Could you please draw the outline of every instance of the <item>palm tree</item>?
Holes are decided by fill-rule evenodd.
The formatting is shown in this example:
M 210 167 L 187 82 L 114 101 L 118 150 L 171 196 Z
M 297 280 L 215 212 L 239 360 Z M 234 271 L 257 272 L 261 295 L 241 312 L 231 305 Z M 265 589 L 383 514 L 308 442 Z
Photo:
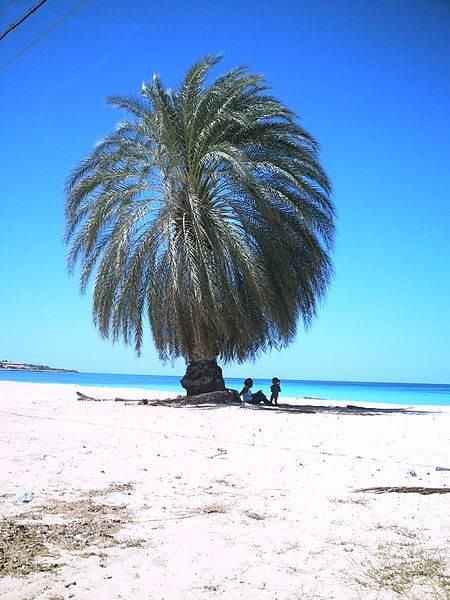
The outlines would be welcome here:
M 158 74 L 142 86 L 142 97 L 115 96 L 108 99 L 108 105 L 128 111 L 129 117 L 94 147 L 89 156 L 75 167 L 66 184 L 66 241 L 69 245 L 68 264 L 70 270 L 80 263 L 80 287 L 83 292 L 94 272 L 93 319 L 102 337 L 133 343 L 137 354 L 141 350 L 145 319 L 149 324 L 161 360 L 184 357 L 189 368 L 182 382 L 188 394 L 224 389 L 223 374 L 216 361 L 241 361 L 273 347 L 282 348 L 294 339 L 299 319 L 308 326 L 330 281 L 334 210 L 330 199 L 331 185 L 318 159 L 318 144 L 297 122 L 296 115 L 270 94 L 263 78 L 244 67 L 234 68 L 207 85 L 206 78 L 221 56 L 207 56 L 190 67 L 177 91 L 164 87 Z

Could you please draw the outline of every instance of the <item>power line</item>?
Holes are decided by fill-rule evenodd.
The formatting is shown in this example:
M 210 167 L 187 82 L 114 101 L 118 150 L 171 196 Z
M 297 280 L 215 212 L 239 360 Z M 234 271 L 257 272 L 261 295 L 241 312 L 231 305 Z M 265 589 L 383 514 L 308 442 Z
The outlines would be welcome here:
M 69 17 L 79 10 L 88 0 L 83 0 L 74 6 L 71 10 L 58 20 L 49 28 L 36 38 L 10 59 L 1 65 L 0 66 L 0 70 L 5 68 L 20 57 L 22 55 L 29 49 L 43 38 L 49 33 L 57 27 Z
M 4 13 L 15 1 L 16 0 L 10 0 L 10 2 L 1 10 L 0 11 L 0 15 Z
M 47 0 L 41 0 L 36 5 L 32 7 L 17 21 L 11 24 L 0 36 L 0 41 L 5 38 L 7 34 L 8 34 L 16 28 L 41 7 Z

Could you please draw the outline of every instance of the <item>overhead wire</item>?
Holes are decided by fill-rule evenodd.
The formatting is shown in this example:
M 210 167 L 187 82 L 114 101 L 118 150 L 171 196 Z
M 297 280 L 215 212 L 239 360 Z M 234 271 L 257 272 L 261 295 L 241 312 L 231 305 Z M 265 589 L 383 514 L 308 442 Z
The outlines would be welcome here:
M 0 11 L 0 15 L 4 13 L 16 0 L 10 0 L 10 2 L 1 10 Z
M 42 6 L 47 0 L 40 0 L 37 4 L 33 6 L 23 15 L 19 19 L 19 20 L 11 24 L 0 36 L 0 41 L 6 37 L 7 35 L 21 24 Z
M 0 70 L 2 70 L 8 66 L 16 60 L 21 56 L 28 50 L 47 35 L 49 33 L 56 28 L 68 18 L 80 9 L 89 0 L 83 0 L 77 4 L 69 11 L 59 19 L 50 27 L 31 42 L 11 58 L 1 65 L 0 66 Z

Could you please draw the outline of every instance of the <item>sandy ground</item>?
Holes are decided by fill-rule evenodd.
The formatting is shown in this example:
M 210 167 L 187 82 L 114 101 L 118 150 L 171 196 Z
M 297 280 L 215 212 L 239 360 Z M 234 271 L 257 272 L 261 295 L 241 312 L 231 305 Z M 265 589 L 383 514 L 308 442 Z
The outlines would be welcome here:
M 192 600 L 197 599 L 364 600 L 449 598 L 446 578 L 438 569 L 448 568 L 450 494 L 358 493 L 353 490 L 375 486 L 417 486 L 450 487 L 450 471 L 436 471 L 436 467 L 450 467 L 449 443 L 450 413 L 430 406 L 427 414 L 356 415 L 343 413 L 291 413 L 235 407 L 150 407 L 111 402 L 78 402 L 75 397 L 76 386 L 0 382 L 0 503 L 2 523 L 57 523 L 62 528 L 74 518 L 69 507 L 71 502 L 89 502 L 126 512 L 115 522 L 116 531 L 107 543 L 84 536 L 93 512 L 78 534 L 70 529 L 74 547 L 52 548 L 54 568 L 20 577 L 7 575 L 0 580 L 0 597 L 5 600 L 122 599 Z M 435 556 L 436 562 L 428 577 L 420 577 L 400 596 L 391 588 L 388 569 L 378 585 L 370 574 L 379 573 L 393 562 L 402 570 L 406 560 L 419 562 Z M 83 387 L 82 392 L 102 397 L 165 397 L 170 394 Z M 33 496 L 29 503 L 14 503 L 15 495 L 25 489 Z

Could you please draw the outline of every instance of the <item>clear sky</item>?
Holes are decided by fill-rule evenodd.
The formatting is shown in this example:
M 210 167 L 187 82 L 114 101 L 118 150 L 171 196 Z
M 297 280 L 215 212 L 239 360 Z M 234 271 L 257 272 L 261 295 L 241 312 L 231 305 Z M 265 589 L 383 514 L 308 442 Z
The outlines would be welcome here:
M 338 214 L 334 282 L 313 326 L 285 350 L 261 356 L 254 364 L 226 366 L 226 374 L 301 379 L 431 382 L 450 382 L 449 251 L 450 131 L 450 5 L 447 0 L 292 0 L 251 0 L 159 2 L 140 0 L 89 0 L 79 11 L 0 73 L 0 283 L 0 358 L 41 363 L 86 371 L 159 374 L 181 374 L 185 363 L 160 365 L 148 334 L 142 357 L 137 359 L 132 350 L 100 339 L 92 323 L 89 296 L 79 296 L 77 279 L 67 276 L 61 235 L 63 230 L 64 180 L 76 161 L 82 158 L 99 138 L 114 127 L 123 115 L 105 107 L 105 97 L 115 93 L 139 93 L 142 81 L 159 72 L 168 86 L 175 87 L 189 63 L 207 53 L 222 51 L 226 55 L 218 71 L 243 63 L 264 74 L 278 96 L 301 116 L 302 125 L 320 141 L 323 163 L 331 177 Z M 76 0 L 51 0 L 0 43 L 1 65 L 71 8 Z M 18 0 L 0 16 L 0 31 L 35 2 Z

